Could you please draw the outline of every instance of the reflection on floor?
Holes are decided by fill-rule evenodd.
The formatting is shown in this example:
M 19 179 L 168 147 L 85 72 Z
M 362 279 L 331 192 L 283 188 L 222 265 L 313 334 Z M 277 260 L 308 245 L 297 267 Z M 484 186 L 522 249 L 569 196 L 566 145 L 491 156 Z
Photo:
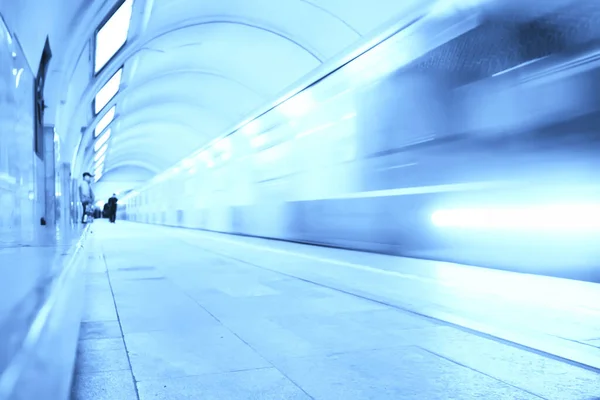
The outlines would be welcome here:
M 373 301 L 394 292 L 399 301 L 433 305 L 439 300 L 466 290 L 425 286 L 426 273 L 412 278 L 398 270 L 395 276 L 349 266 L 350 253 L 362 264 L 370 261 L 383 271 L 390 271 L 369 256 L 329 249 L 314 249 L 311 258 L 290 256 L 292 250 L 307 252 L 307 246 L 272 243 L 272 253 L 262 251 L 264 263 L 257 258 L 260 250 L 217 240 L 220 235 L 125 223 L 111 225 L 98 221 L 87 247 L 94 257 L 88 273 L 86 311 L 82 325 L 73 399 L 330 399 L 585 399 L 600 395 L 600 376 L 594 370 L 582 368 L 397 308 L 392 301 Z M 242 238 L 238 240 L 256 247 L 256 241 Z M 365 285 L 351 289 L 350 280 Z

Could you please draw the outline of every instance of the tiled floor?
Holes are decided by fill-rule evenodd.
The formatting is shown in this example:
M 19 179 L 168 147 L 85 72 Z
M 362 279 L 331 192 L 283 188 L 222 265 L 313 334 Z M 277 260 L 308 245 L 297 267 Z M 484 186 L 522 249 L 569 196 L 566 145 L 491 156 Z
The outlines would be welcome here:
M 234 249 L 234 243 L 226 244 L 230 255 L 222 254 L 223 248 L 209 241 L 207 234 L 179 234 L 173 229 L 122 223 L 113 226 L 98 223 L 87 247 L 94 257 L 88 273 L 86 314 L 83 321 L 73 399 L 97 399 L 321 399 L 326 400 L 385 399 L 592 399 L 600 395 L 600 375 L 588 369 L 583 369 L 438 322 L 367 298 L 406 288 L 387 276 L 373 274 L 360 296 L 344 293 L 331 285 L 331 278 L 341 282 L 353 276 L 336 274 L 349 256 L 339 255 L 340 264 L 334 267 L 305 258 L 293 260 L 291 254 L 265 255 L 265 267 L 257 266 L 256 249 Z M 433 301 L 440 294 L 415 284 L 409 298 L 415 301 Z M 293 271 L 301 265 L 308 272 L 320 271 L 322 279 L 296 278 Z M 333 257 L 316 248 L 317 257 Z M 271 265 L 275 262 L 282 267 L 279 271 Z

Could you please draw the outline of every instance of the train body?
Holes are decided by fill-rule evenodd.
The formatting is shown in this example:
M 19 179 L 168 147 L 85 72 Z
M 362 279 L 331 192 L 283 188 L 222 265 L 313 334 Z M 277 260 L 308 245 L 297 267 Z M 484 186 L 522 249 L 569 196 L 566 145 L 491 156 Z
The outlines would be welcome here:
M 176 166 L 126 196 L 120 209 L 121 218 L 142 222 L 293 241 L 565 276 L 595 276 L 600 246 L 595 245 L 600 237 L 600 157 L 600 48 L 595 45 L 598 34 L 551 22 L 560 14 L 548 14 L 524 21 L 470 9 L 452 9 L 424 12 L 381 43 L 323 77 L 298 90 L 295 95 L 193 154 Z

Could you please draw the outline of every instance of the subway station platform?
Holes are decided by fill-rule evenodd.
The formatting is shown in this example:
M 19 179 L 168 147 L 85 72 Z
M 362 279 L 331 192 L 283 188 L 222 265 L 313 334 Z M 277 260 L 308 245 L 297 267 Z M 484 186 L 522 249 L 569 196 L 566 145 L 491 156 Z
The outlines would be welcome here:
M 75 400 L 180 399 L 551 399 L 600 399 L 600 285 L 441 263 L 282 242 L 123 222 L 111 225 L 103 221 L 94 222 L 85 247 L 88 258 L 85 310 L 81 328 L 73 396 Z

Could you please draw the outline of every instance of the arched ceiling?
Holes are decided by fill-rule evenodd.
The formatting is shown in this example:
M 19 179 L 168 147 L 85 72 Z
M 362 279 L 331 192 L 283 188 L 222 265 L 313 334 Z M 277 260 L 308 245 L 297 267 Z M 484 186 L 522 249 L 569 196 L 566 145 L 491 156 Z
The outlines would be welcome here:
M 559 0 L 532 5 L 525 11 L 521 0 L 270 0 L 134 0 L 127 41 L 101 72 L 93 74 L 95 31 L 123 0 L 22 0 L 16 1 L 0 0 L 0 12 L 19 41 L 34 72 L 37 68 L 46 37 L 49 36 L 53 54 L 45 89 L 45 124 L 55 126 L 61 141 L 61 162 L 71 162 L 74 174 L 94 169 L 94 128 L 110 107 L 115 107 L 116 117 L 110 126 L 111 135 L 104 163 L 104 174 L 99 183 L 144 181 L 165 169 L 246 118 L 251 111 L 274 100 L 287 88 L 338 54 L 349 52 L 362 41 L 402 19 L 413 10 L 427 8 L 443 2 L 445 6 L 469 4 L 479 1 L 499 13 L 518 13 L 524 18 L 567 4 L 574 0 Z M 119 92 L 98 116 L 93 116 L 92 107 L 94 96 L 121 67 L 123 72 Z
M 117 116 L 109 127 L 111 131 L 103 176 L 98 183 L 114 181 L 127 171 L 129 181 L 145 179 L 167 168 L 247 117 L 250 112 L 271 101 L 300 79 L 335 56 L 348 51 L 372 34 L 398 21 L 410 11 L 434 0 L 222 0 L 133 0 L 133 9 L 127 42 L 98 75 L 92 74 L 95 31 L 123 0 L 92 1 L 86 0 L 46 0 L 43 8 L 54 22 L 40 30 L 49 33 L 55 56 L 52 61 L 46 91 L 48 108 L 45 123 L 55 125 L 61 139 L 61 160 L 73 162 L 73 172 L 77 174 L 94 167 L 94 128 L 108 109 L 115 105 Z M 122 66 L 123 72 L 119 92 L 98 116 L 93 116 L 92 107 L 94 96 Z M 26 17 L 36 7 L 33 0 L 25 0 L 19 13 Z M 42 48 L 37 37 L 24 47 Z M 25 26 L 27 20 L 20 18 L 22 32 L 34 32 Z
M 178 0 L 136 0 L 128 42 L 107 68 L 92 81 L 84 92 L 77 111 L 81 112 L 102 85 L 123 65 L 121 90 L 108 107 L 116 104 L 117 116 L 111 127 L 111 138 L 104 166 L 104 175 L 113 174 L 126 165 L 146 166 L 145 171 L 160 171 L 170 166 L 245 118 L 252 111 L 277 97 L 282 91 L 331 58 L 350 49 L 367 35 L 396 21 L 412 5 L 394 0 L 375 0 L 368 2 L 357 0 L 216 0 L 210 1 Z M 101 118 L 94 118 L 79 148 L 81 169 L 92 169 L 93 125 Z

